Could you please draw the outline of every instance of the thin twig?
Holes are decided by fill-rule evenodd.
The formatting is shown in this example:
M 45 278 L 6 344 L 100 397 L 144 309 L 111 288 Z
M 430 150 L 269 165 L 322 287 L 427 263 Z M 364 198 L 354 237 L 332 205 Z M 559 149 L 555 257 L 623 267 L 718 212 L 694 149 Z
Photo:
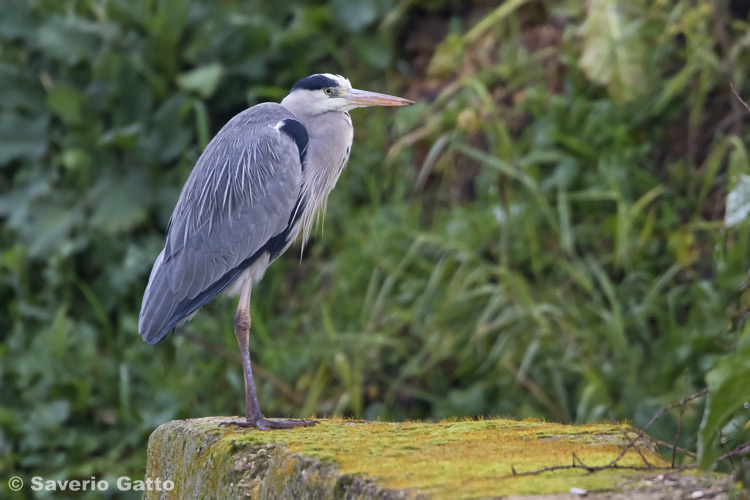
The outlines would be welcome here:
M 688 402 L 701 397 L 708 393 L 708 388 L 705 388 L 697 392 L 663 408 L 653 416 L 643 429 L 645 431 L 659 418 L 665 413 L 670 410 L 683 405 Z
M 630 441 L 618 456 L 608 464 L 603 466 L 587 466 L 573 451 L 572 456 L 572 464 L 552 466 L 525 472 L 517 472 L 515 467 L 511 465 L 512 474 L 498 477 L 498 479 L 503 479 L 515 477 L 536 475 L 552 471 L 575 469 L 583 469 L 590 473 L 613 469 L 623 469 L 639 471 L 644 470 L 657 470 L 680 471 L 695 468 L 694 464 L 675 467 L 675 451 L 680 451 L 690 456 L 695 457 L 694 453 L 656 439 L 653 441 L 673 448 L 673 458 L 670 466 L 655 466 L 649 462 L 638 447 L 633 448 L 642 460 L 645 466 L 627 466 L 618 464 L 619 460 L 639 441 L 646 438 L 645 431 L 659 418 L 668 411 L 676 407 L 681 407 L 680 421 L 685 410 L 686 403 L 708 394 L 708 389 L 703 389 L 695 393 L 665 407 L 658 411 L 638 433 L 636 437 Z M 744 453 L 750 453 L 750 441 L 739 446 L 734 450 L 719 457 L 717 462 Z M 679 430 L 676 438 L 679 439 Z
M 644 427 L 644 428 L 638 431 L 638 435 L 628 443 L 622 451 L 609 465 L 615 465 L 639 440 L 644 439 L 646 435 L 645 432 L 654 422 L 668 411 L 676 407 L 683 405 L 688 402 L 708 394 L 708 389 L 705 388 L 675 403 L 673 403 L 663 408 L 656 413 Z
M 659 445 L 667 447 L 671 449 L 675 449 L 679 452 L 684 454 L 692 458 L 696 458 L 697 457 L 696 453 L 686 449 L 682 448 L 670 443 L 651 437 L 649 438 Z
M 497 479 L 507 479 L 515 477 L 529 476 L 538 475 L 547 472 L 562 470 L 580 469 L 588 472 L 593 473 L 605 470 L 622 470 L 645 471 L 657 471 L 661 470 L 674 471 L 678 471 L 692 469 L 696 467 L 695 465 L 687 465 L 676 468 L 672 468 L 668 466 L 631 466 L 615 464 L 613 465 L 610 464 L 602 466 L 583 466 L 575 464 L 569 465 L 560 465 L 547 467 L 536 470 L 523 472 L 518 472 L 512 467 L 513 473 L 507 475 L 494 477 Z
M 673 408 L 680 407 L 680 422 L 684 413 L 686 403 L 708 394 L 708 389 L 703 389 L 663 408 L 656 413 L 642 429 L 638 431 L 638 435 L 630 441 L 618 456 L 607 465 L 599 466 L 590 466 L 585 464 L 576 454 L 572 452 L 572 463 L 568 465 L 559 465 L 546 467 L 531 471 L 519 472 L 511 464 L 511 474 L 497 477 L 497 479 L 506 479 L 516 477 L 538 475 L 547 472 L 563 470 L 580 469 L 593 473 L 604 470 L 610 470 L 614 469 L 640 471 L 650 471 L 665 470 L 671 472 L 677 472 L 697 468 L 696 464 L 683 465 L 679 467 L 675 467 L 675 453 L 678 451 L 695 458 L 695 453 L 656 439 L 651 438 L 654 442 L 672 448 L 673 452 L 672 464 L 668 466 L 656 466 L 650 463 L 638 447 L 633 448 L 640 457 L 645 465 L 635 466 L 621 465 L 617 463 L 639 441 L 646 438 L 645 431 L 660 417 Z M 750 453 L 750 442 L 746 442 L 731 451 L 719 457 L 716 461 L 722 461 L 741 454 Z M 679 439 L 679 429 L 675 439 Z
M 677 425 L 676 434 L 674 440 L 675 446 L 679 441 L 683 417 L 686 406 L 684 402 L 680 407 L 680 411 L 678 420 Z M 677 451 L 675 447 L 672 450 L 672 457 L 671 466 L 673 467 L 675 466 L 676 456 Z M 687 393 L 687 373 L 685 373 L 684 382 L 684 393 Z
M 750 442 L 746 442 L 739 445 L 733 450 L 722 455 L 716 459 L 717 462 L 725 460 L 735 456 L 750 453 Z
M 579 465 L 579 466 L 585 469 L 590 472 L 591 472 L 590 468 L 584 464 L 582 460 L 577 456 L 575 452 L 572 452 L 572 458 L 573 462 L 572 465 L 575 466 L 577 461 Z
M 726 459 L 728 459 L 730 463 L 732 470 L 734 470 L 734 463 L 733 456 L 735 455 L 727 454 Z M 722 447 L 723 449 L 723 444 L 725 440 L 722 429 L 718 431 L 719 438 L 719 442 L 722 443 Z
M 735 97 L 745 108 L 749 113 L 750 111 L 750 106 L 739 94 L 732 83 L 730 81 L 730 88 L 732 92 Z
M 653 466 L 646 458 L 638 447 L 635 447 L 634 449 L 638 454 L 642 460 L 646 465 L 647 466 L 651 467 Z M 674 468 L 674 463 L 672 463 L 671 467 Z

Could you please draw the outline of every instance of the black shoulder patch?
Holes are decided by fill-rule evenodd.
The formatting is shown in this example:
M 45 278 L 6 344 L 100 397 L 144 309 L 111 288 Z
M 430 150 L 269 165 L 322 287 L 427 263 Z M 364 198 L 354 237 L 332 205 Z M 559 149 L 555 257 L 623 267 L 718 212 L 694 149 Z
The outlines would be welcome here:
M 297 81 L 293 86 L 291 90 L 292 91 L 300 89 L 303 90 L 320 90 L 329 87 L 339 87 L 339 83 L 335 80 L 321 74 L 315 74 Z
M 298 121 L 293 119 L 285 119 L 279 130 L 288 135 L 296 144 L 298 148 L 302 168 L 304 171 L 305 163 L 306 152 L 309 140 L 309 137 L 305 127 Z

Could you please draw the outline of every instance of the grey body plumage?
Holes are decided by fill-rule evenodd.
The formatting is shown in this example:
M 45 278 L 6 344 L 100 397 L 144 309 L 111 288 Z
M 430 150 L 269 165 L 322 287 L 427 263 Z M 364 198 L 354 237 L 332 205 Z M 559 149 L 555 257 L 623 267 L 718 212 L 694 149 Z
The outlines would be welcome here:
M 301 154 L 292 137 L 274 127 L 279 121 L 296 119 L 289 111 L 277 104 L 263 104 L 247 110 L 233 118 L 208 145 L 186 183 L 171 218 L 164 249 L 156 260 L 145 294 L 139 322 L 140 333 L 147 342 L 154 344 L 161 340 L 176 326 L 235 282 L 241 274 L 265 253 L 274 258 L 296 238 L 300 218 L 291 217 L 298 200 L 303 204 Z M 284 241 L 273 244 L 276 235 L 282 235 Z
M 326 201 L 348 160 L 353 136 L 353 127 L 348 111 L 356 107 L 371 105 L 404 105 L 412 102 L 399 98 L 355 90 L 343 76 L 313 75 L 298 82 L 281 104 L 264 103 L 245 110 L 230 120 L 209 143 L 186 182 L 170 220 L 164 248 L 155 261 L 144 296 L 139 321 L 139 332 L 145 341 L 153 345 L 165 338 L 168 333 L 221 293 L 241 296 L 235 322 L 235 330 L 243 359 L 246 387 L 247 419 L 243 424 L 261 428 L 306 425 L 304 421 L 273 421 L 263 418 L 258 407 L 250 365 L 247 337 L 250 324 L 249 303 L 252 284 L 261 279 L 267 267 L 287 249 L 302 231 L 303 242 L 308 238 L 317 214 L 325 210 Z

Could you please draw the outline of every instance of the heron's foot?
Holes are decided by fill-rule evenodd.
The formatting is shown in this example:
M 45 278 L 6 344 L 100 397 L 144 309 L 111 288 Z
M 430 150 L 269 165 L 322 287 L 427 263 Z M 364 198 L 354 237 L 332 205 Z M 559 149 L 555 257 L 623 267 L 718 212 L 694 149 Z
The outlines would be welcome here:
M 319 423 L 318 421 L 314 420 L 286 419 L 288 420 L 277 420 L 262 418 L 257 422 L 257 427 L 262 430 L 275 429 L 288 429 L 298 427 L 308 427 L 313 426 Z
M 260 430 L 283 429 L 289 429 L 297 427 L 310 427 L 320 422 L 314 420 L 299 420 L 295 419 L 279 420 L 268 419 L 262 417 L 256 420 L 252 420 L 223 422 L 218 425 L 223 426 L 228 426 L 232 425 L 245 428 L 253 427 Z

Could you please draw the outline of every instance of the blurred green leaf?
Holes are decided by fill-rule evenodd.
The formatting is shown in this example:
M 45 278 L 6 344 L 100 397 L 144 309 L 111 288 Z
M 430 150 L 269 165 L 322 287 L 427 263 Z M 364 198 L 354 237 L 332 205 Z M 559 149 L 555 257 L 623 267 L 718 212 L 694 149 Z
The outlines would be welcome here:
M 29 160 L 35 160 L 41 157 L 47 151 L 47 136 L 48 120 L 44 115 L 37 118 L 29 118 L 9 113 L 2 113 L 0 117 L 0 166 L 6 165 L 12 161 L 20 159 Z
M 744 174 L 739 176 L 733 187 L 729 193 L 726 200 L 726 210 L 724 218 L 724 225 L 730 227 L 738 224 L 746 220 L 750 217 L 750 175 Z
M 101 230 L 106 234 L 112 235 L 130 229 L 144 219 L 146 215 L 145 207 L 148 206 L 148 192 L 146 180 L 142 173 L 136 170 L 129 170 L 123 179 L 115 176 L 104 178 L 98 185 L 98 198 L 91 221 L 92 226 Z
M 56 428 L 69 417 L 70 409 L 70 403 L 65 400 L 56 400 L 44 404 L 31 413 L 28 424 L 37 431 Z
M 184 94 L 178 93 L 162 102 L 149 121 L 148 133 L 139 133 L 137 137 L 137 148 L 139 153 L 143 153 L 145 157 L 161 162 L 170 162 L 185 154 L 194 136 L 190 127 L 191 123 L 189 119 L 191 110 L 191 102 Z M 202 130 L 199 128 L 196 132 L 199 138 L 202 133 L 208 133 L 207 129 Z M 193 109 L 201 109 L 197 104 Z M 208 127 L 208 122 L 201 126 Z
M 64 166 L 69 169 L 84 169 L 89 168 L 92 164 L 91 155 L 85 150 L 77 148 L 70 148 L 72 149 L 67 149 L 62 153 L 61 160 Z
M 132 124 L 111 129 L 101 135 L 98 141 L 100 145 L 112 145 L 122 149 L 132 149 L 136 142 L 138 136 L 142 129 L 142 125 L 139 123 L 132 123 Z
M 726 424 L 733 412 L 743 407 L 750 408 L 750 347 L 746 347 L 721 359 L 712 370 L 706 374 L 706 382 L 709 392 L 698 437 L 698 460 L 701 468 L 709 468 L 718 455 L 718 448 L 713 445 L 720 429 Z
M 82 93 L 75 88 L 65 85 L 58 85 L 49 91 L 47 98 L 47 104 L 52 111 L 59 116 L 64 123 L 71 125 L 77 124 L 81 122 L 84 102 L 84 97 Z
M 436 48 L 428 68 L 428 74 L 432 76 L 446 76 L 457 72 L 463 61 L 463 53 L 465 48 L 481 39 L 489 30 L 500 25 L 503 20 L 508 18 L 528 0 L 507 0 L 486 15 L 470 30 L 464 35 L 459 35 L 455 33 L 449 33 L 445 38 Z
M 25 0 L 4 0 L 3 5 L 3 16 L 0 16 L 0 37 L 9 40 L 18 39 L 33 40 L 36 21 L 32 12 L 30 3 Z
M 354 33 L 358 32 L 376 20 L 378 13 L 376 0 L 330 0 L 331 9 L 336 20 L 349 31 Z
M 82 212 L 81 207 L 70 203 L 57 193 L 51 193 L 30 203 L 28 211 L 24 211 L 25 217 L 16 219 L 14 223 L 22 240 L 28 245 L 29 256 L 33 258 L 48 258 L 51 254 L 65 250 L 74 229 L 79 226 L 82 221 Z
M 464 38 L 457 34 L 449 34 L 437 47 L 428 67 L 428 74 L 437 77 L 443 77 L 455 73 L 461 66 L 462 62 L 463 52 L 465 45 Z
M 589 79 L 595 82 L 606 86 L 615 99 L 626 102 L 635 99 L 644 93 L 648 87 L 648 76 L 645 67 L 646 48 L 640 35 L 640 22 L 626 18 L 621 5 L 615 0 L 591 0 L 588 4 L 587 18 L 580 28 L 580 33 L 583 38 L 583 49 L 580 56 L 579 65 Z
M 53 17 L 39 27 L 37 31 L 37 42 L 42 50 L 50 57 L 71 65 L 92 58 L 100 46 L 101 41 L 94 29 L 92 24 L 72 16 L 63 18 Z
M 198 67 L 177 76 L 177 83 L 180 88 L 187 91 L 196 93 L 202 97 L 207 98 L 214 94 L 222 77 L 223 69 L 221 63 L 213 63 L 207 65 Z
M 0 62 L 0 88 L 3 89 L 3 98 L 0 102 L 0 109 L 5 109 L 13 111 L 21 111 L 30 112 L 35 115 L 44 113 L 44 94 L 40 82 L 27 73 L 14 65 Z

